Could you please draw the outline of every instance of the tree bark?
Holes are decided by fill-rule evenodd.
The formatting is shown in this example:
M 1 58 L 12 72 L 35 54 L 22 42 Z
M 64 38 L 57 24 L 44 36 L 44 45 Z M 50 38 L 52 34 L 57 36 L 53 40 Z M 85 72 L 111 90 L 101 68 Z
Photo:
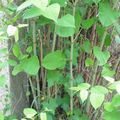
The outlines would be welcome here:
M 28 81 L 27 79 L 27 75 L 24 73 L 19 73 L 18 75 L 14 76 L 12 75 L 12 71 L 13 69 L 10 65 L 9 67 L 9 74 L 10 86 L 11 102 L 12 112 L 11 110 L 12 115 L 14 115 L 19 119 L 21 119 L 23 115 L 23 109 L 26 107 L 28 107 L 28 104 L 26 95 L 27 81 Z M 14 1 L 16 5 L 18 5 L 24 1 L 22 0 L 16 0 Z M 8 45 L 8 49 L 11 49 L 12 44 L 13 45 L 9 39 Z M 9 59 L 14 59 L 16 58 L 12 55 L 12 51 L 10 51 L 10 54 Z M 23 32 L 21 33 L 20 34 L 21 38 L 24 37 L 24 32 Z M 22 50 L 23 52 L 23 49 Z

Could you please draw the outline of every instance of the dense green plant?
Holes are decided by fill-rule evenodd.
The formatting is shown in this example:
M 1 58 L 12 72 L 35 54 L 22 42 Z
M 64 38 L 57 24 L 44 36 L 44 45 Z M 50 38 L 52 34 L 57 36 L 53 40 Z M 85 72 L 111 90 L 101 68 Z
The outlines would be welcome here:
M 5 39 L 13 42 L 10 50 L 8 50 L 12 52 L 16 59 L 10 59 L 7 61 L 13 68 L 12 74 L 15 76 L 16 75 L 23 71 L 27 74 L 30 86 L 28 86 L 28 90 L 26 94 L 31 103 L 30 108 L 25 108 L 23 112 L 24 114 L 22 120 L 30 119 L 32 120 L 36 119 L 45 120 L 91 120 L 99 120 L 103 119 L 108 120 L 119 120 L 120 92 L 120 82 L 117 78 L 117 70 L 119 66 L 120 59 L 119 54 L 117 59 L 112 64 L 113 54 L 109 49 L 113 42 L 120 43 L 119 33 L 120 33 L 119 17 L 120 17 L 118 2 L 117 0 L 28 0 L 24 2 L 19 6 L 16 6 L 13 2 L 9 2 L 8 6 L 4 7 L 1 7 L 1 11 L 3 10 L 9 16 L 9 20 L 3 20 L 0 33 L 0 39 L 3 40 Z M 19 34 L 21 30 L 24 30 L 26 34 L 23 39 Z M 0 63 L 0 68 L 4 67 L 4 63 Z M 22 19 L 21 23 L 16 21 Z M 0 79 L 2 82 L 3 78 L 1 75 Z M 21 50 L 24 46 L 25 51 Z M 3 120 L 3 116 L 1 113 L 1 117 Z

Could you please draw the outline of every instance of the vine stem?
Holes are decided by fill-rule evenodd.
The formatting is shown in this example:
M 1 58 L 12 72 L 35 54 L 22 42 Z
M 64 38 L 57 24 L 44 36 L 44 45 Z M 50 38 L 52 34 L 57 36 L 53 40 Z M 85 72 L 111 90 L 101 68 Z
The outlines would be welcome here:
M 56 36 L 57 38 L 56 31 L 56 24 L 55 27 L 53 39 L 52 52 L 54 52 L 56 43 Z
M 33 84 L 31 78 L 29 76 L 29 80 L 32 92 L 35 103 L 35 106 L 38 111 L 39 108 L 38 107 L 36 97 L 37 99 L 35 92 Z
M 56 36 L 57 38 L 56 31 L 56 24 L 55 27 L 53 39 L 52 52 L 54 52 L 56 43 Z M 57 94 L 58 92 L 57 93 L 58 89 L 57 87 L 58 87 L 56 83 L 55 84 L 55 98 L 57 98 Z
M 91 86 L 92 88 L 95 84 L 97 74 L 98 66 L 99 68 L 98 64 L 98 60 L 97 62 L 96 60 L 94 68 L 94 72 L 92 73 L 93 75 L 91 79 L 92 81 Z M 104 46 L 105 39 L 107 34 L 107 29 L 106 29 L 103 35 L 100 47 L 101 52 Z M 88 99 L 86 107 L 86 112 L 89 113 L 90 107 L 90 100 Z
M 74 36 L 75 35 L 71 36 L 71 43 L 70 56 L 70 87 L 73 87 L 73 78 L 74 80 L 73 73 L 73 57 L 74 43 Z M 70 94 L 70 109 L 72 115 L 73 113 L 73 92 L 71 89 Z M 79 0 L 77 0 L 74 2 L 73 11 L 73 16 L 75 16 L 76 6 L 76 5 L 78 1 Z
M 37 56 L 37 49 L 36 36 L 36 24 L 34 20 L 32 21 L 33 29 L 33 51 L 35 56 Z M 37 73 L 36 77 L 37 89 L 38 102 L 39 108 L 40 106 L 40 90 L 39 77 Z

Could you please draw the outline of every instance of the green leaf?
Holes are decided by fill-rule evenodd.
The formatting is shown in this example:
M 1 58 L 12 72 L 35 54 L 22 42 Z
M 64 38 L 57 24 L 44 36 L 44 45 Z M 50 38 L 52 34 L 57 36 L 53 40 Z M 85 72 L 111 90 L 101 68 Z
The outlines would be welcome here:
M 80 93 L 80 97 L 83 103 L 87 98 L 88 96 L 88 91 L 86 90 L 81 90 Z
M 13 48 L 12 49 L 14 56 L 16 56 L 18 59 L 21 55 L 21 51 L 20 48 L 18 44 L 14 44 Z
M 43 108 L 48 111 L 54 115 L 55 114 L 55 110 L 58 105 L 58 102 L 57 104 L 56 99 L 50 99 L 47 101 L 43 102 Z
M 41 9 L 42 9 L 48 5 L 48 0 L 28 0 L 26 1 L 20 5 L 17 9 L 17 11 L 21 11 L 30 6 L 33 5 Z
M 102 76 L 106 76 L 113 77 L 115 73 L 115 71 L 110 69 L 110 67 L 108 67 L 104 66 L 102 70 L 102 74 L 101 72 Z
M 54 85 L 55 83 L 59 83 L 58 82 L 62 76 L 60 72 L 58 71 L 48 71 L 47 73 L 47 77 L 48 87 L 50 87 Z
M 57 20 L 59 15 L 60 9 L 60 5 L 56 3 L 54 4 L 53 4 L 49 6 L 42 10 L 42 14 L 43 16 L 52 20 L 56 22 L 57 24 Z
M 18 28 L 14 26 L 10 25 L 8 25 L 7 30 L 8 36 L 14 36 L 15 37 L 15 41 L 18 41 L 19 37 L 18 32 Z
M 84 82 L 84 79 L 82 74 L 78 74 L 74 80 L 73 82 L 75 85 L 75 86 Z
M 35 110 L 31 108 L 25 108 L 23 112 L 28 119 L 29 117 L 29 119 L 34 117 L 37 113 L 36 110 Z
M 107 76 L 103 76 L 104 79 L 111 83 L 114 83 L 115 79 L 111 77 Z
M 49 70 L 54 70 L 58 68 L 60 69 L 65 67 L 66 62 L 66 58 L 65 57 L 61 51 L 57 50 L 57 51 L 50 53 L 44 57 L 43 61 L 42 62 L 42 66 Z
M 35 7 L 32 7 L 28 9 L 24 12 L 23 17 L 23 19 L 28 19 L 40 16 L 41 14 L 42 16 L 42 12 L 39 8 Z
M 60 4 L 61 7 L 65 7 L 67 4 L 67 0 L 50 0 L 50 4 L 56 3 Z
M 107 51 L 101 51 L 99 47 L 95 46 L 93 49 L 94 54 L 98 61 L 99 61 L 99 65 L 101 66 L 107 63 L 108 60 L 110 56 L 110 53 Z
M 120 105 L 120 95 L 118 94 L 116 94 L 113 98 L 111 103 L 113 103 L 111 104 L 115 107 L 119 107 Z
M 72 87 L 69 89 L 73 90 L 77 91 L 75 92 L 82 90 L 86 90 L 90 88 L 90 84 L 86 83 L 82 83 L 80 84 L 76 87 Z
M 36 75 L 37 74 L 40 67 L 38 57 L 36 56 L 32 56 L 32 57 L 28 59 L 23 63 L 25 65 L 23 67 L 24 71 L 30 75 Z
M 32 0 L 28 0 L 26 1 L 20 5 L 17 9 L 17 11 L 21 11 L 28 7 L 32 5 Z
M 104 112 L 103 116 L 104 120 L 119 120 L 120 116 L 120 112 L 115 110 L 111 112 Z
M 9 65 L 13 66 L 17 65 L 17 62 L 15 60 L 11 59 L 8 60 Z
M 67 37 L 72 36 L 75 32 L 75 21 L 74 16 L 73 16 L 69 14 L 66 15 L 62 17 L 63 18 L 58 19 L 56 30 L 56 32 L 59 36 L 63 37 Z
M 43 120 L 47 120 L 47 114 L 45 112 L 41 112 L 40 115 L 40 119 Z
M 90 100 L 91 104 L 94 108 L 95 109 L 96 109 L 101 106 L 104 100 L 104 96 L 105 98 L 104 94 L 99 94 L 95 92 L 96 93 L 92 92 L 90 95 Z
M 108 93 L 108 89 L 102 86 L 97 85 L 97 86 L 92 87 L 91 89 L 91 93 L 101 94 L 105 94 L 104 95 Z
M 115 109 L 114 106 L 110 103 L 112 102 L 108 102 L 104 104 L 104 109 L 109 112 L 111 112 Z
M 28 46 L 26 50 L 27 53 L 31 53 L 33 49 L 32 50 L 32 46 Z
M 73 16 L 69 14 L 66 15 L 62 17 L 63 18 L 58 19 L 57 24 L 58 26 L 65 27 L 75 28 L 75 21 L 74 16 Z
M 82 23 L 82 28 L 87 29 L 91 28 L 92 26 L 95 22 L 96 21 L 95 18 L 89 18 L 91 19 L 84 20 Z
M 58 26 L 57 27 L 56 33 L 61 37 L 68 37 L 73 36 L 75 32 L 75 28 L 64 27 Z
M 24 15 L 24 19 L 26 19 L 39 16 L 42 15 L 45 17 L 50 19 L 56 22 L 57 24 L 57 20 L 59 15 L 60 9 L 60 5 L 58 3 L 54 3 L 54 4 L 48 6 L 48 0 L 29 0 L 25 2 L 20 6 L 18 7 L 18 11 L 21 10 L 25 9 L 26 8 L 31 5 L 34 5 L 35 7 L 33 7 L 27 10 Z M 35 8 L 36 6 L 38 8 Z
M 94 62 L 91 58 L 87 58 L 85 61 L 85 65 L 86 67 L 93 66 Z
M 14 74 L 14 76 L 23 71 L 23 65 L 21 64 L 16 65 L 13 69 L 12 74 L 13 76 Z
M 76 11 L 75 16 L 75 24 L 76 30 L 75 28 L 75 33 L 78 33 L 81 25 L 82 17 L 79 11 Z
M 82 48 L 86 53 L 90 53 L 91 51 L 91 45 L 89 40 L 85 40 L 82 46 Z
M 48 0 L 32 0 L 32 4 L 41 9 L 43 9 L 48 6 Z
M 107 87 L 112 90 L 116 90 L 116 87 L 119 86 L 120 86 L 120 81 L 116 81 L 114 82 Z
M 99 19 L 103 26 L 107 27 L 111 25 L 117 21 L 119 16 L 119 12 L 118 12 L 114 10 L 112 10 L 112 8 L 109 3 L 100 3 L 99 8 Z

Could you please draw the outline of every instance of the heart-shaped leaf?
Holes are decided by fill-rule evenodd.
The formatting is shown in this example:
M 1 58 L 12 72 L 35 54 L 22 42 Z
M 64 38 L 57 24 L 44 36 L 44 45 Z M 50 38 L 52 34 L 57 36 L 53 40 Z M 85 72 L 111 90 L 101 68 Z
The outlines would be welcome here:
M 24 63 L 23 67 L 24 71 L 29 74 L 32 75 L 36 75 L 37 74 L 40 67 L 38 57 L 37 56 L 33 56 L 25 61 L 23 61 L 23 65 Z
M 67 37 L 72 36 L 75 32 L 75 21 L 74 16 L 73 16 L 69 14 L 66 15 L 62 17 L 63 18 L 58 19 L 57 24 L 56 32 L 59 36 L 63 37 Z
M 88 91 L 86 90 L 81 90 L 80 93 L 80 97 L 83 103 L 87 98 L 88 96 Z
M 37 113 L 36 110 L 35 110 L 31 108 L 25 108 L 23 112 L 28 119 L 29 117 L 29 119 L 34 117 Z
M 49 70 L 54 70 L 58 68 L 60 69 L 65 67 L 66 62 L 66 58 L 65 57 L 61 51 L 57 50 L 57 51 L 50 53 L 47 55 L 45 57 L 42 62 L 43 67 L 44 67 Z
M 94 54 L 98 61 L 100 66 L 101 66 L 107 63 L 108 60 L 110 56 L 110 53 L 107 51 L 101 51 L 99 47 L 95 46 L 93 49 Z
M 103 94 L 99 94 L 95 92 L 96 93 L 92 92 L 90 95 L 90 101 L 92 106 L 96 109 L 99 107 L 100 107 L 104 100 L 105 95 Z
M 119 16 L 120 16 L 119 12 L 116 11 L 112 9 L 109 3 L 102 3 L 104 2 L 100 3 L 99 8 L 99 19 L 103 26 L 107 27 L 111 25 L 116 22 Z

